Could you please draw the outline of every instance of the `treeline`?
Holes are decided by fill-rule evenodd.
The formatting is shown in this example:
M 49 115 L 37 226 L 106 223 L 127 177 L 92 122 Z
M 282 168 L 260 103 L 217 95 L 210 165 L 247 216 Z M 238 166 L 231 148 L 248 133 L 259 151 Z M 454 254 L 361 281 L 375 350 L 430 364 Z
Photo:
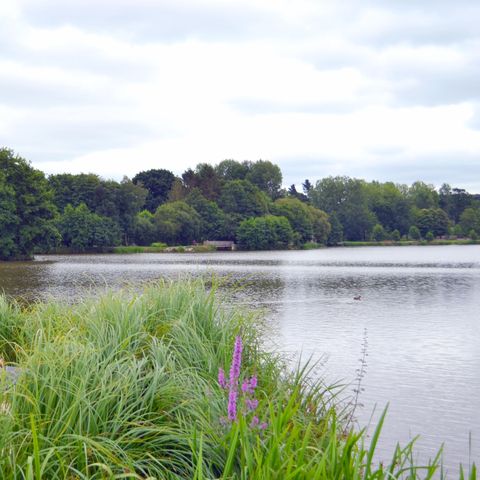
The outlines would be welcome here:
M 418 181 L 410 186 L 360 180 L 347 177 L 328 177 L 313 183 L 306 179 L 299 193 L 294 185 L 287 189 L 282 188 L 282 173 L 278 166 L 268 161 L 245 161 L 225 160 L 214 166 L 203 163 L 177 177 L 167 169 L 156 169 L 140 172 L 131 179 L 125 178 L 120 182 L 103 179 L 94 174 L 58 174 L 47 177 L 9 149 L 0 149 L 0 259 L 27 258 L 35 251 L 48 251 L 60 246 L 79 251 L 118 245 L 149 245 L 157 241 L 177 246 L 218 239 L 235 241 L 244 249 L 266 249 L 298 247 L 310 242 L 333 245 L 346 240 L 420 239 L 448 235 L 477 237 L 480 233 L 480 198 L 463 190 L 444 184 L 437 192 L 433 186 Z

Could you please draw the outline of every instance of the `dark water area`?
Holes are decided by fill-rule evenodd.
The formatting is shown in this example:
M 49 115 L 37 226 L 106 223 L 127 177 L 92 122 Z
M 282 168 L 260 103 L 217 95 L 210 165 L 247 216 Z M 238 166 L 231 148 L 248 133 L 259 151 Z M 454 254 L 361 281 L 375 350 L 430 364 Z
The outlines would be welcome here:
M 330 382 L 341 380 L 345 385 L 344 396 L 351 395 L 361 363 L 362 346 L 366 341 L 367 361 L 356 417 L 361 425 L 374 424 L 384 406 L 389 403 L 388 415 L 381 439 L 380 455 L 390 456 L 397 441 L 404 442 L 419 434 L 417 450 L 421 459 L 429 458 L 444 443 L 445 465 L 452 474 L 460 461 L 466 465 L 470 459 L 480 459 L 480 245 L 460 246 L 388 247 L 343 248 L 306 251 L 253 252 L 229 252 L 201 254 L 162 254 L 39 256 L 31 263 L 0 263 L 0 287 L 6 294 L 29 301 L 33 299 L 59 298 L 71 301 L 106 288 L 141 285 L 161 278 L 208 277 L 214 274 L 225 279 L 227 285 L 237 287 L 232 295 L 234 302 L 263 310 L 271 332 L 265 341 L 294 357 L 324 359 L 321 372 Z

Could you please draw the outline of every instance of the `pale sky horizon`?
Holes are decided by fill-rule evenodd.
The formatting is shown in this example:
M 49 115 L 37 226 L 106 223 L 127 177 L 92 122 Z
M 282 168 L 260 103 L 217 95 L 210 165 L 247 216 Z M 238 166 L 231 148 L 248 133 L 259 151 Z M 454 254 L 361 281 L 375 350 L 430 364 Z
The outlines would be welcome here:
M 166 168 L 178 175 L 201 162 L 216 164 L 225 159 L 271 160 L 282 169 L 285 186 L 334 175 L 410 184 L 418 179 L 439 187 L 443 182 L 480 194 L 480 2 L 473 0 L 369 1 L 277 0 L 1 0 L 0 5 L 0 147 L 9 147 L 46 173 L 91 172 L 116 180 L 152 168 Z

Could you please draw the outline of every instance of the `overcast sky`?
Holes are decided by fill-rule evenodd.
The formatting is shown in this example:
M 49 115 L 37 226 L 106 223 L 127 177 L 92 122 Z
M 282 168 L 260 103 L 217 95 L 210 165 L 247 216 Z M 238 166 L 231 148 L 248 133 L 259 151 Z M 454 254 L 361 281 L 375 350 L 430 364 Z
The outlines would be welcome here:
M 418 179 L 440 186 L 444 181 L 480 194 L 480 2 L 476 0 L 341 0 L 0 0 L 0 146 L 9 147 L 47 173 L 68 172 L 94 172 L 111 179 L 153 168 L 167 168 L 178 174 L 202 161 L 214 164 L 226 158 L 241 160 L 268 159 L 282 167 L 285 185 L 337 175 L 410 183 Z

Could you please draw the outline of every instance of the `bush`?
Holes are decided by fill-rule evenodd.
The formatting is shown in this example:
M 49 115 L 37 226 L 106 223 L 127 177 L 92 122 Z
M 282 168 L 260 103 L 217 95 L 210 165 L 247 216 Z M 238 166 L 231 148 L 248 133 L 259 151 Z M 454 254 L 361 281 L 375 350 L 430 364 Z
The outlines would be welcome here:
M 434 236 L 434 235 L 432 231 L 428 231 L 426 235 L 425 234 L 425 239 L 429 242 L 433 241 L 435 237 Z
M 420 240 L 421 238 L 420 230 L 419 230 L 417 226 L 413 225 L 414 226 L 411 226 L 409 230 L 408 237 L 413 240 Z

